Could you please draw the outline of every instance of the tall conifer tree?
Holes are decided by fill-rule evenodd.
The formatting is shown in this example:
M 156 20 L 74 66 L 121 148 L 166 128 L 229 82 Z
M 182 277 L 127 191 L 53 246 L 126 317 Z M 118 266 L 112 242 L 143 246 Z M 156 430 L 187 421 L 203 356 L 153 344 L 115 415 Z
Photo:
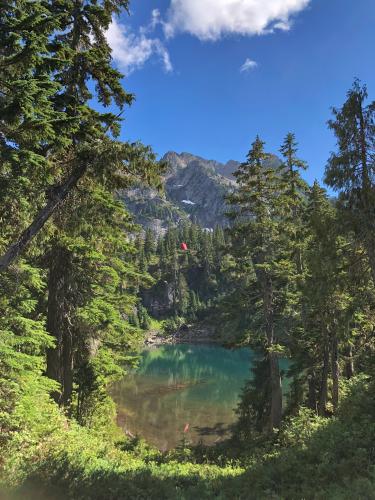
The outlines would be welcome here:
M 375 164 L 374 160 L 375 148 L 375 102 L 367 103 L 368 94 L 366 86 L 361 86 L 360 81 L 356 80 L 347 95 L 347 100 L 340 109 L 332 108 L 334 118 L 329 121 L 329 126 L 333 131 L 337 140 L 337 152 L 332 154 L 326 168 L 326 183 L 340 193 L 341 209 L 347 214 L 347 220 L 365 246 L 368 256 L 373 279 L 375 283 Z
M 252 262 L 255 274 L 256 284 L 255 291 L 256 299 L 261 305 L 262 323 L 265 336 L 269 371 L 270 391 L 271 401 L 270 406 L 269 425 L 271 429 L 280 427 L 282 415 L 282 390 L 277 348 L 277 291 L 277 282 L 275 263 L 278 259 L 279 245 L 279 225 L 277 209 L 277 200 L 279 188 L 276 174 L 273 168 L 268 165 L 269 156 L 264 150 L 264 142 L 257 136 L 247 156 L 247 161 L 241 164 L 235 174 L 238 184 L 238 190 L 231 195 L 228 200 L 234 209 L 231 215 L 234 219 L 234 245 L 238 245 L 243 256 L 247 256 Z

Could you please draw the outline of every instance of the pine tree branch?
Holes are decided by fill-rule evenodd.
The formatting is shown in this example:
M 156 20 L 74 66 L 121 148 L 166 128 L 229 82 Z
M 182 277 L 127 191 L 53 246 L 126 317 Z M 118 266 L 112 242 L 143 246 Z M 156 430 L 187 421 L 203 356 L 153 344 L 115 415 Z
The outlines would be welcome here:
M 79 181 L 86 173 L 88 166 L 88 162 L 84 162 L 77 166 L 63 183 L 58 186 L 54 186 L 48 191 L 49 199 L 45 206 L 38 212 L 33 221 L 26 230 L 24 230 L 18 240 L 9 246 L 5 253 L 0 258 L 0 273 L 5 271 L 22 252 L 30 242 L 42 228 L 58 207 L 65 199 L 68 195 L 76 186 Z M 124 111 L 120 111 L 103 131 L 104 135 L 108 132 L 114 122 L 120 118 Z
M 84 163 L 75 168 L 68 178 L 63 183 L 49 191 L 50 196 L 45 206 L 38 212 L 33 221 L 25 231 L 24 231 L 16 242 L 10 245 L 6 252 L 0 257 L 0 273 L 6 271 L 7 269 L 12 263 L 23 251 L 30 242 L 43 227 L 57 208 L 64 200 L 84 175 L 87 169 L 88 165 Z

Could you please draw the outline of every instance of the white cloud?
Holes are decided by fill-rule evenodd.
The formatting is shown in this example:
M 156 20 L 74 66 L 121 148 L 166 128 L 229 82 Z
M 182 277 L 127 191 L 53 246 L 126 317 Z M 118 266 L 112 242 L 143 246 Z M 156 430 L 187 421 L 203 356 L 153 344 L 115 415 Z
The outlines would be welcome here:
M 140 27 L 140 33 L 151 33 L 156 29 L 158 25 L 162 25 L 163 23 L 159 9 L 153 9 L 151 12 L 151 19 L 148 25 Z
M 262 35 L 279 30 L 286 31 L 290 29 L 294 16 L 308 6 L 312 0 L 171 0 L 166 14 L 162 17 L 158 9 L 152 10 L 150 23 L 145 26 L 140 27 L 136 33 L 114 18 L 106 34 L 114 59 L 122 70 L 128 74 L 143 67 L 145 63 L 155 56 L 159 57 L 166 71 L 170 73 L 173 69 L 168 50 L 162 40 L 151 35 L 160 25 L 163 29 L 167 39 L 179 33 L 189 33 L 203 40 L 217 40 L 226 35 Z M 240 69 L 242 73 L 258 66 L 254 60 L 247 59 Z
M 307 7 L 311 0 L 172 0 L 167 13 L 167 19 L 164 25 L 165 35 L 170 37 L 180 32 L 187 32 L 203 40 L 218 40 L 221 36 L 230 34 L 253 35 L 259 35 L 271 32 L 277 29 L 282 30 L 290 29 L 292 16 Z
M 255 61 L 248 58 L 247 58 L 242 66 L 241 65 L 240 71 L 242 72 L 246 72 L 256 68 L 258 65 L 259 64 Z
M 160 13 L 161 12 L 157 9 L 153 9 L 152 12 L 152 17 L 151 22 L 150 24 L 152 29 L 155 29 L 158 25 L 162 23 Z
M 129 74 L 135 70 L 141 68 L 152 56 L 157 55 L 161 60 L 166 71 L 171 72 L 173 68 L 168 51 L 159 38 L 152 38 L 148 36 L 149 31 L 153 30 L 160 21 L 160 16 L 159 11 L 155 10 L 152 13 L 152 19 L 149 26 L 140 29 L 138 34 L 132 33 L 125 25 L 121 24 L 115 19 L 113 19 L 106 34 L 107 40 L 112 50 L 112 54 L 113 58 L 117 63 L 121 70 Z

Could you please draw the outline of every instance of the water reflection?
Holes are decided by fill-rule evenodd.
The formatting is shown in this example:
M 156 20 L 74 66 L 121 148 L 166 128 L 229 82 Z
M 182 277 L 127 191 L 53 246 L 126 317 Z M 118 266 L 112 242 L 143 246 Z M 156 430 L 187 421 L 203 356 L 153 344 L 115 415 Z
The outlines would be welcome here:
M 141 436 L 154 445 L 164 450 L 176 446 L 184 437 L 193 444 L 202 441 L 206 444 L 211 444 L 225 437 L 228 432 L 228 425 L 234 422 L 235 416 L 234 412 L 239 394 L 245 380 L 249 378 L 249 369 L 256 354 L 247 348 L 228 350 L 219 346 L 185 345 L 176 345 L 152 348 L 144 352 L 138 370 L 115 385 L 112 394 L 118 406 L 118 422 L 129 433 Z

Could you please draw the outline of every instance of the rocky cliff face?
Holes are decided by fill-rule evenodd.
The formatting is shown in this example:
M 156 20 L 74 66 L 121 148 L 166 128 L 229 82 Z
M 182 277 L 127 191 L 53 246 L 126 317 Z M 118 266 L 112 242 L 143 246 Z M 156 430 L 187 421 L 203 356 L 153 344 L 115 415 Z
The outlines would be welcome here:
M 171 201 L 167 197 L 166 193 L 159 193 L 150 189 L 136 188 L 131 190 L 123 191 L 119 195 L 124 202 L 126 206 L 133 214 L 136 222 L 146 228 L 150 228 L 158 235 L 163 233 L 171 225 L 177 225 L 184 221 L 189 221 L 189 216 L 185 211 L 181 210 Z
M 228 223 L 225 214 L 227 209 L 225 201 L 225 197 L 231 190 L 235 189 L 235 182 L 221 175 L 218 171 L 222 164 L 185 153 L 179 155 L 172 152 L 166 154 L 163 159 L 170 165 L 170 170 L 166 177 L 165 189 L 167 198 L 173 202 L 180 209 L 187 213 L 190 219 L 204 227 L 209 228 L 213 228 L 218 225 L 224 226 Z
M 225 215 L 227 209 L 225 197 L 230 191 L 236 189 L 236 183 L 233 174 L 240 164 L 232 159 L 225 164 L 211 160 L 207 160 L 189 153 L 181 153 L 169 152 L 161 159 L 170 166 L 165 176 L 165 192 L 161 194 L 149 189 L 134 189 L 120 194 L 122 198 L 128 207 L 134 214 L 137 222 L 145 227 L 149 227 L 159 234 L 165 230 L 170 224 L 178 224 L 185 220 L 190 220 L 206 228 L 210 229 L 216 226 L 228 226 L 228 221 Z M 276 168 L 280 163 L 276 156 L 269 161 Z

